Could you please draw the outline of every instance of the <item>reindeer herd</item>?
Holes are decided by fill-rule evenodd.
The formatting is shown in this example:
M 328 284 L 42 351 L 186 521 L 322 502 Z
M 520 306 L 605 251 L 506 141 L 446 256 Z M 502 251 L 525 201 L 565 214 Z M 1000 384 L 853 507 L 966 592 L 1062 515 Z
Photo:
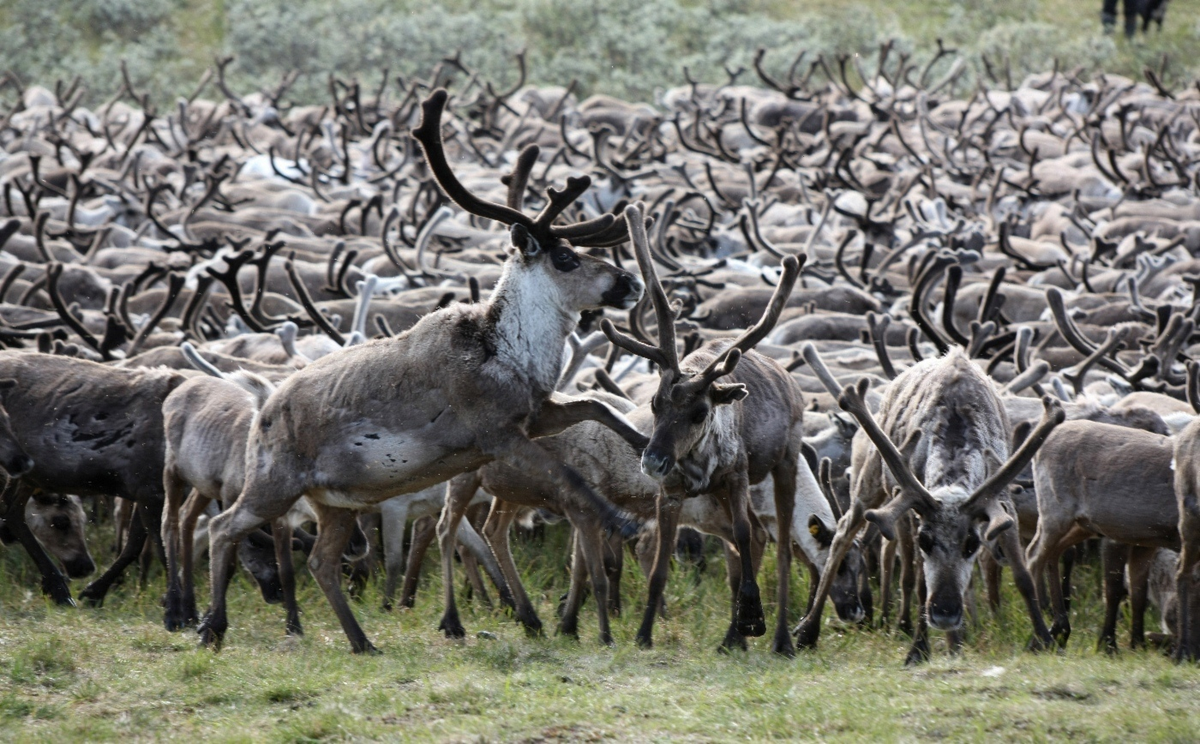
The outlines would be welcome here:
M 637 644 L 650 647 L 676 550 L 697 532 L 717 537 L 725 553 L 731 618 L 721 649 L 742 649 L 768 629 L 758 577 L 767 543 L 775 544 L 773 653 L 816 646 L 827 600 L 843 624 L 895 626 L 911 636 L 910 664 L 930 657 L 930 628 L 946 631 L 951 651 L 962 645 L 979 589 L 995 610 L 1006 565 L 1029 614 L 1031 650 L 1068 642 L 1072 567 L 1098 538 L 1107 614 L 1099 645 L 1114 651 L 1121 601 L 1131 599 L 1133 646 L 1144 645 L 1146 603 L 1157 604 L 1165 632 L 1149 636 L 1183 660 L 1200 657 L 1200 363 L 1200 85 L 1173 92 L 1151 68 L 1144 81 L 1058 69 L 1017 82 L 990 65 L 969 90 L 965 62 L 942 44 L 924 64 L 885 44 L 869 72 L 856 57 L 794 59 L 780 76 L 764 50 L 721 85 L 693 82 L 663 91 L 654 107 L 527 82 L 524 54 L 515 84 L 500 90 L 454 55 L 422 79 L 381 74 L 378 86 L 330 77 L 325 105 L 297 106 L 286 99 L 294 75 L 253 94 L 232 91 L 220 58 L 190 95 L 159 111 L 126 74 L 113 96 L 87 109 L 78 80 L 48 89 L 0 77 L 0 466 L 5 472 L 0 537 L 29 553 L 53 602 L 74 604 L 69 580 L 95 572 L 85 536 L 111 517 L 119 555 L 77 595 L 96 605 L 132 563 L 166 565 L 165 629 L 197 627 L 203 644 L 219 649 L 229 628 L 227 593 L 238 564 L 249 570 L 267 601 L 284 604 L 286 633 L 303 633 L 292 553 L 301 550 L 356 653 L 374 650 L 343 590 L 383 573 L 385 604 L 413 605 L 422 558 L 435 538 L 441 555 L 444 634 L 462 638 L 453 573 L 460 564 L 478 600 L 490 602 L 484 576 L 527 631 L 543 629 L 508 542 L 514 523 L 566 519 L 571 529 L 570 589 L 560 605 L 558 632 L 576 637 L 584 599 L 593 597 L 601 642 L 610 644 L 627 549 L 648 578 Z M 794 558 L 808 569 L 810 593 L 802 620 L 790 593 Z M 208 551 L 211 599 L 199 613 L 193 574 Z

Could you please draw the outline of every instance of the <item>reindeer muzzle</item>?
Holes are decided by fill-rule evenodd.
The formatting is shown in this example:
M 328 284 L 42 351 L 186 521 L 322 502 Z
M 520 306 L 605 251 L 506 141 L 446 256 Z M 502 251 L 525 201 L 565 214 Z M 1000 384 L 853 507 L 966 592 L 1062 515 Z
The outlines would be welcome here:
M 664 479 L 674 466 L 674 457 L 648 449 L 643 452 L 641 460 L 641 468 L 643 473 L 648 476 L 657 480 Z
M 604 293 L 601 298 L 604 305 L 620 309 L 631 309 L 641 299 L 645 286 L 641 279 L 629 272 L 620 272 L 614 279 L 613 286 Z

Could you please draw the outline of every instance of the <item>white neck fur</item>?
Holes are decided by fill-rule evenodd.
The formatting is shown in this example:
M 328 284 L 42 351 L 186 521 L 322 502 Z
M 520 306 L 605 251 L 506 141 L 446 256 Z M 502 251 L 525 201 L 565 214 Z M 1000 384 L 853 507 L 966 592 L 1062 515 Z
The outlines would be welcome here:
M 550 278 L 544 265 L 525 266 L 519 259 L 507 263 L 493 293 L 491 303 L 499 310 L 496 328 L 497 357 L 523 377 L 527 377 L 539 388 L 549 391 L 554 389 L 562 370 L 565 339 L 580 321 L 580 312 L 564 308 L 559 288 Z

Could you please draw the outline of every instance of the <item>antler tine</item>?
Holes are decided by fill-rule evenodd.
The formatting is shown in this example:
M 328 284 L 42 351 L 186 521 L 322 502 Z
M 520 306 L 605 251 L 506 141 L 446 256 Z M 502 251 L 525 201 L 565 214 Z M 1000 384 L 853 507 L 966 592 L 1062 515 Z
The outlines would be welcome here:
M 325 317 L 316 306 L 301 279 L 295 266 L 295 254 L 293 250 L 289 255 L 285 263 L 285 271 L 293 289 L 305 310 L 315 325 L 340 346 L 345 346 L 347 340 L 340 333 Z
M 648 238 L 646 232 L 642 206 L 638 203 L 627 206 L 624 212 L 625 218 L 628 223 L 637 261 L 654 307 L 657 321 L 660 357 L 665 364 L 659 364 L 665 369 L 678 373 L 679 367 L 674 324 L 675 316 L 656 273 L 650 253 Z
M 601 322 L 601 330 L 611 343 L 635 355 L 649 360 L 664 369 L 669 367 L 669 362 L 663 355 L 661 349 L 642 342 L 616 329 L 612 322 L 605 317 Z
M 572 234 L 582 232 L 585 228 L 590 229 L 597 225 L 609 215 L 575 225 L 558 228 L 551 228 L 552 235 L 569 239 L 576 247 L 608 247 L 618 245 L 625 242 L 629 239 L 629 230 L 627 221 L 623 215 L 612 215 L 614 218 L 606 228 L 583 234 Z M 647 227 L 653 226 L 655 220 L 651 217 L 646 220 Z
M 106 361 L 110 358 L 107 351 L 101 352 L 101 343 L 85 327 L 82 322 L 73 315 L 63 299 L 58 287 L 58 282 L 64 267 L 62 263 L 55 261 L 48 265 L 45 272 L 46 286 L 54 308 L 60 317 L 89 347 L 101 353 Z
M 540 152 L 540 148 L 535 144 L 530 144 L 521 151 L 511 173 L 508 177 L 507 207 L 519 211 L 523 208 L 525 192 L 533 167 L 537 163 Z
M 1200 414 L 1200 363 L 1189 360 L 1186 364 L 1187 373 L 1186 396 L 1188 402 L 1196 413 Z
M 808 364 L 827 391 L 836 401 L 842 393 L 841 385 L 825 365 L 813 343 L 807 341 L 801 349 L 801 355 Z
M 832 461 L 830 457 L 825 457 L 820 460 L 819 469 L 818 480 L 822 490 L 836 519 L 839 521 L 843 518 L 843 512 L 834 492 L 832 477 Z
M 168 284 L 167 293 L 161 305 L 153 315 L 137 333 L 133 339 L 127 352 L 127 357 L 137 354 L 148 337 L 170 311 L 177 300 L 185 284 L 185 276 L 172 271 L 168 275 Z
M 887 538 L 894 539 L 894 522 L 910 508 L 914 508 L 923 513 L 936 507 L 936 501 L 911 470 L 898 449 L 874 419 L 864 400 L 870 382 L 868 378 L 861 378 L 856 386 L 846 385 L 839 399 L 839 406 L 856 419 L 866 434 L 875 445 L 892 476 L 899 485 L 902 494 L 882 509 L 871 510 L 865 515 L 868 520 L 875 522 Z
M 891 320 L 890 316 L 886 315 L 878 316 L 873 312 L 868 312 L 866 318 L 868 332 L 871 342 L 874 347 L 883 372 L 890 379 L 896 379 L 897 373 L 888 354 L 886 342 L 886 332 Z
M 430 169 L 443 192 L 453 201 L 466 211 L 481 217 L 494 220 L 506 225 L 520 224 L 532 229 L 534 221 L 519 211 L 508 206 L 482 199 L 469 192 L 455 176 L 446 159 L 441 132 L 441 119 L 449 96 L 445 89 L 439 87 L 422 103 L 422 117 L 420 126 L 412 130 L 411 134 L 421 146 Z
M 577 177 L 568 177 L 565 188 L 561 190 L 551 187 L 546 189 L 548 200 L 546 205 L 532 223 L 537 227 L 545 229 L 549 227 L 558 216 L 591 186 L 591 178 L 585 175 Z
M 727 369 L 721 374 L 729 374 L 742 354 L 750 350 L 766 337 L 774 327 L 786 305 L 807 255 L 802 253 L 798 256 L 788 255 L 781 260 L 782 273 L 773 293 L 771 300 L 758 322 L 750 328 L 745 330 L 726 350 L 711 361 L 701 373 L 701 378 L 710 381 L 722 375 L 712 375 L 717 368 Z
M 253 317 L 245 306 L 237 276 L 241 268 L 249 262 L 253 256 L 253 251 L 243 250 L 234 256 L 224 258 L 229 268 L 225 271 L 219 272 L 211 266 L 206 268 L 207 273 L 222 283 L 230 296 L 229 306 L 250 329 L 257 333 L 265 332 L 265 328 Z
M 1044 409 L 1042 416 L 1036 428 L 1002 467 L 982 484 L 969 498 L 963 509 L 974 509 L 981 513 L 990 500 L 1005 489 L 1009 483 L 1023 471 L 1054 428 L 1065 420 L 1065 413 L 1060 402 L 1051 396 L 1043 396 L 1042 401 Z

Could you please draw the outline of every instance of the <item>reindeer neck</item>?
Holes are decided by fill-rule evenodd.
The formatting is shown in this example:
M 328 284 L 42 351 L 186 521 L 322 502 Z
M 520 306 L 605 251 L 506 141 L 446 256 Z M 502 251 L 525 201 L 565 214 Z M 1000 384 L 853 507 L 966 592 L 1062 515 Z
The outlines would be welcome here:
M 520 376 L 529 380 L 536 389 L 549 392 L 555 388 L 562 368 L 564 345 L 567 337 L 576 327 L 580 319 L 580 312 L 561 307 L 559 290 L 540 268 L 527 268 L 511 263 L 505 269 L 491 296 L 489 314 L 493 319 L 494 338 L 497 360 Z

